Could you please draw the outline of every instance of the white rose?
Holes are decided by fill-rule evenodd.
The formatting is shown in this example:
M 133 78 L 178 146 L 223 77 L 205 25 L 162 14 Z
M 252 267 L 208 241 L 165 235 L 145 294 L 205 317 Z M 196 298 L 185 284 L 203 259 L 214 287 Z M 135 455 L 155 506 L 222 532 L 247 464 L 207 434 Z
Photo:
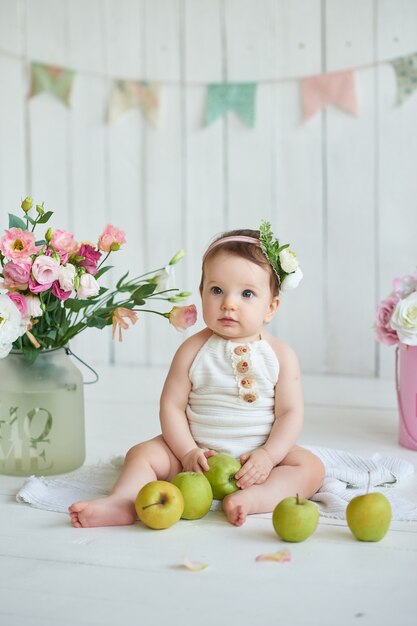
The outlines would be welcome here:
M 74 265 L 70 264 L 60 266 L 59 270 L 58 279 L 60 286 L 63 291 L 72 291 L 74 287 L 75 269 Z
M 417 344 L 417 292 L 414 292 L 398 302 L 393 312 L 390 323 L 392 328 L 397 332 L 400 342 L 407 345 L 416 346 Z
M 2 346 L 1 353 L 3 353 L 7 345 L 11 344 L 22 334 L 26 331 L 26 325 L 22 323 L 22 318 L 18 309 L 11 299 L 6 295 L 0 295 L 0 345 Z
M 80 299 L 85 299 L 89 297 L 97 295 L 99 292 L 99 284 L 91 274 L 85 273 L 80 276 L 80 282 L 79 286 L 77 290 L 77 294 Z
M 298 259 L 296 253 L 287 248 L 280 252 L 279 257 L 281 267 L 287 274 L 295 272 L 298 266 Z
M 286 276 L 281 285 L 281 291 L 286 292 L 295 289 L 303 278 L 303 274 L 299 266 L 293 273 Z
M 43 312 L 40 305 L 40 300 L 37 296 L 31 295 L 26 295 L 25 297 L 27 306 L 26 317 L 39 317 L 43 315 Z

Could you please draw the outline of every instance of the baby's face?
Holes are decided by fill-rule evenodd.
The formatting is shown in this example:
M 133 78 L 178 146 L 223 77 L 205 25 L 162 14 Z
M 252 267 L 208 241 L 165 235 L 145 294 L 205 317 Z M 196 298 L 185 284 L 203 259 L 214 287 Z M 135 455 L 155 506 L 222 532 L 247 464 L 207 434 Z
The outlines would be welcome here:
M 203 318 L 207 326 L 218 335 L 236 342 L 250 342 L 258 339 L 264 324 L 270 321 L 274 315 L 279 303 L 279 299 L 273 296 L 270 286 L 270 276 L 268 271 L 252 262 L 227 252 L 221 252 L 212 258 L 206 261 L 204 269 L 204 281 L 202 293 L 202 300 Z

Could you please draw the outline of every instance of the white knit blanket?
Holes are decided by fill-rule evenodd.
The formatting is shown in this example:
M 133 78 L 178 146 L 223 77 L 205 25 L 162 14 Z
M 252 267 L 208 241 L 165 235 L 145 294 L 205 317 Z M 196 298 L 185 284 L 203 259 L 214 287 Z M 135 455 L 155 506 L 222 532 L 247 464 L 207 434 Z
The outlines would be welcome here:
M 390 500 L 394 520 L 417 520 L 417 496 L 411 500 L 392 493 L 392 488 L 402 482 L 406 484 L 415 471 L 412 464 L 398 457 L 386 456 L 376 453 L 369 457 L 358 456 L 345 451 L 329 448 L 305 446 L 322 459 L 326 469 L 325 479 L 321 489 L 311 498 L 316 504 L 321 515 L 325 517 L 344 519 L 347 503 L 354 497 L 366 492 L 369 474 L 371 491 L 380 491 Z M 105 496 L 119 475 L 122 459 L 119 457 L 109 462 L 83 467 L 71 473 L 53 477 L 29 477 L 16 495 L 16 500 L 44 510 L 66 513 L 69 505 L 78 500 L 90 499 Z M 217 502 L 213 508 L 218 508 Z

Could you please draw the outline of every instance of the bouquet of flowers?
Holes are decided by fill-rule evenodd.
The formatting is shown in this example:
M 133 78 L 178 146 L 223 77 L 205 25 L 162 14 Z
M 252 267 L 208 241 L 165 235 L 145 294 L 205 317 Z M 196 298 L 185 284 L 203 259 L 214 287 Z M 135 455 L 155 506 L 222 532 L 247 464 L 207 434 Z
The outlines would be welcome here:
M 43 205 L 36 205 L 36 216 L 33 210 L 33 200 L 28 196 L 22 201 L 23 218 L 9 214 L 9 228 L 0 239 L 0 262 L 1 266 L 0 299 L 0 358 L 6 357 L 12 348 L 21 350 L 27 360 L 33 362 L 41 350 L 65 347 L 71 339 L 89 327 L 102 328 L 113 325 L 113 340 L 117 330 L 122 341 L 122 329 L 128 329 L 128 320 L 133 324 L 137 322 L 137 311 L 145 311 L 166 317 L 174 327 L 182 331 L 196 322 L 196 306 L 175 306 L 167 313 L 142 308 L 150 300 L 166 300 L 173 303 L 180 302 L 189 297 L 190 293 L 166 288 L 173 267 L 185 254 L 182 249 L 171 259 L 166 267 L 129 279 L 127 273 L 119 279 L 113 290 L 100 286 L 98 280 L 113 266 L 104 264 L 111 253 L 118 251 L 126 241 L 124 231 L 107 224 L 96 243 L 86 242 L 76 243 L 73 234 L 63 230 L 47 228 L 42 239 L 36 240 L 34 232 L 36 228 L 47 223 L 53 214 L 45 210 Z
M 412 346 L 417 346 L 417 270 L 411 275 L 407 275 L 394 279 L 393 284 L 393 291 L 389 296 L 381 301 L 377 309 L 376 316 L 376 335 L 378 340 L 387 345 L 394 345 L 401 343 Z

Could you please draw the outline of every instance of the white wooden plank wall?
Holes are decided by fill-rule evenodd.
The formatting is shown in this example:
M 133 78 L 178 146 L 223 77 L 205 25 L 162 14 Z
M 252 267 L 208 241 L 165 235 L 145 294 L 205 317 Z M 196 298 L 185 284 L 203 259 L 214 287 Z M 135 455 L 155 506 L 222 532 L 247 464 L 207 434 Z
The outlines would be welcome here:
M 269 218 L 282 239 L 292 241 L 301 258 L 305 278 L 299 290 L 285 296 L 272 330 L 297 348 L 305 372 L 392 377 L 393 350 L 375 344 L 372 327 L 376 303 L 389 292 L 393 276 L 411 272 L 416 264 L 417 198 L 417 94 L 397 108 L 394 69 L 385 61 L 417 51 L 417 0 L 0 0 L 0 214 L 2 228 L 7 226 L 7 213 L 16 209 L 22 196 L 29 194 L 55 212 L 53 226 L 73 230 L 77 238 L 95 240 L 107 221 L 127 230 L 128 245 L 112 258 L 116 268 L 107 281 L 115 280 L 128 268 L 133 275 L 164 265 L 178 248 L 185 246 L 189 255 L 177 269 L 178 287 L 192 291 L 197 304 L 201 254 L 212 236 L 227 228 L 257 227 L 261 218 Z M 73 342 L 73 349 L 89 361 L 159 365 L 168 363 L 182 338 L 162 320 L 143 315 L 122 344 L 112 344 L 109 330 L 89 332 Z M 306 123 L 302 122 L 298 78 L 311 74 L 355 68 L 360 114 L 355 118 L 331 106 Z M 228 81 L 258 81 L 256 127 L 249 130 L 233 113 L 204 129 L 203 118 L 207 83 Z M 106 118 L 112 78 L 144 79 L 162 83 L 162 124 L 155 130 L 137 109 L 129 111 L 109 125 Z M 77 71 L 70 110 L 47 93 L 27 101 L 30 60 L 73 68 Z

